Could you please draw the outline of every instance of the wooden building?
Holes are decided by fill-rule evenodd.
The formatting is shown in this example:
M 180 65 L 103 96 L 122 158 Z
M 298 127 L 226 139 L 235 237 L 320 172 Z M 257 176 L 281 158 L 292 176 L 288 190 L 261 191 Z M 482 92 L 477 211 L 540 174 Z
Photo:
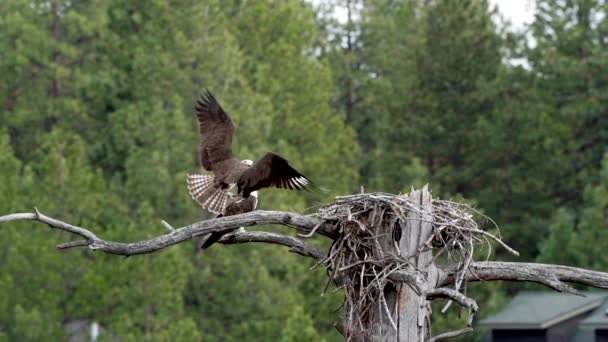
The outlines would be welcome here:
M 477 327 L 486 328 L 490 331 L 483 340 L 489 342 L 608 342 L 608 292 L 587 292 L 584 297 L 564 293 L 535 291 L 523 291 L 518 294 L 499 312 L 480 321 Z

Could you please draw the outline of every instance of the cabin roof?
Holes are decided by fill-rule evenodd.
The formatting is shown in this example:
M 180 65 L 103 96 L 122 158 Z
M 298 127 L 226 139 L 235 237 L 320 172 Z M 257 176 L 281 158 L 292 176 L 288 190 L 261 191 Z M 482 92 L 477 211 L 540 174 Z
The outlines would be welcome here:
M 582 327 L 597 328 L 608 328 L 608 300 L 606 300 L 601 306 L 594 311 L 587 317 L 578 324 Z
M 568 319 L 596 309 L 601 306 L 606 306 L 606 300 L 608 293 L 600 292 L 587 292 L 582 296 L 563 293 L 535 291 L 522 291 L 515 296 L 503 309 L 494 315 L 481 320 L 478 324 L 481 327 L 496 329 L 545 329 Z M 608 327 L 608 316 L 600 317 L 602 310 L 598 310 L 584 320 L 588 320 L 588 324 L 604 324 Z

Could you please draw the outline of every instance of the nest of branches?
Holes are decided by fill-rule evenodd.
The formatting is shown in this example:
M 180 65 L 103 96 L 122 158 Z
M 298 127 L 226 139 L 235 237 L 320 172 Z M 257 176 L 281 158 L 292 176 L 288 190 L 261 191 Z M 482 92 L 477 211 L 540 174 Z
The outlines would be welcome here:
M 345 291 L 346 320 L 349 327 L 359 327 L 362 332 L 370 328 L 366 322 L 372 322 L 370 315 L 376 315 L 369 308 L 378 307 L 376 300 L 389 311 L 384 293 L 385 287 L 392 284 L 391 274 L 401 270 L 416 271 L 415 256 L 430 249 L 434 250 L 433 261 L 442 254 L 451 263 L 461 265 L 455 284 L 457 290 L 461 290 L 468 265 L 472 262 L 475 251 L 480 247 L 487 247 L 488 257 L 491 252 L 491 242 L 496 241 L 513 253 L 517 253 L 501 241 L 499 229 L 492 220 L 479 213 L 474 207 L 468 204 L 442 200 L 432 200 L 432 212 L 425 211 L 421 205 L 413 201 L 407 196 L 379 193 L 364 193 L 354 195 L 337 197 L 335 202 L 321 207 L 318 212 L 318 216 L 325 221 L 335 224 L 340 233 L 332 245 L 326 258 L 319 262 L 327 267 L 331 275 L 324 291 L 328 288 L 330 282 L 338 282 Z M 429 222 L 433 228 L 430 236 L 418 246 L 416 253 L 408 256 L 400 255 L 399 241 L 412 220 Z M 495 231 L 491 232 L 481 229 L 479 223 L 488 221 Z M 396 328 L 395 322 L 390 323 Z

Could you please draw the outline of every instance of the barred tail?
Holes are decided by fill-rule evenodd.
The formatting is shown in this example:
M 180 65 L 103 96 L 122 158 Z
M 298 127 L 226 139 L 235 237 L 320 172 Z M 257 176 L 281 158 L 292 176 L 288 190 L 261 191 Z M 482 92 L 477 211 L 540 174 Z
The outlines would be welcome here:
M 228 197 L 228 193 L 227 189 L 223 189 L 215 184 L 213 175 L 209 175 L 187 174 L 187 182 L 188 190 L 193 199 L 199 203 L 204 208 L 215 214 L 223 214 L 227 205 Z

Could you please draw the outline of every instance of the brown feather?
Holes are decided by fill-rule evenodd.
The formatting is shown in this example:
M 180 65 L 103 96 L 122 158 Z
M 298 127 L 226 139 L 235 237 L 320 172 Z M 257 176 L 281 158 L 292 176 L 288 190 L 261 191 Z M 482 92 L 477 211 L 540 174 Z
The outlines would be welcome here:
M 287 160 L 276 154 L 272 153 L 268 153 L 254 164 L 254 166 L 244 172 L 241 176 L 237 184 L 239 193 L 242 193 L 243 197 L 247 197 L 251 192 L 262 188 L 273 186 L 279 188 L 294 190 L 298 190 L 307 189 L 311 184 L 309 179 L 290 166 Z
M 230 204 L 226 207 L 224 215 L 219 215 L 216 217 L 230 216 L 250 212 L 256 209 L 257 203 L 257 198 L 253 196 L 250 196 L 246 198 L 240 198 L 235 200 Z M 227 234 L 227 232 L 217 232 L 209 235 L 209 236 L 202 245 L 200 249 L 204 250 L 208 248 L 216 242 L 219 241 L 224 234 Z
M 232 158 L 232 139 L 234 131 L 234 126 L 229 114 L 225 112 L 213 95 L 207 90 L 197 102 L 195 107 L 199 123 L 199 129 L 201 136 L 201 161 L 205 170 L 212 171 L 216 163 Z
M 250 196 L 246 198 L 239 198 L 239 200 L 234 201 L 229 205 L 226 208 L 224 216 L 230 216 L 243 213 L 249 212 L 254 210 L 258 200 L 254 196 Z

